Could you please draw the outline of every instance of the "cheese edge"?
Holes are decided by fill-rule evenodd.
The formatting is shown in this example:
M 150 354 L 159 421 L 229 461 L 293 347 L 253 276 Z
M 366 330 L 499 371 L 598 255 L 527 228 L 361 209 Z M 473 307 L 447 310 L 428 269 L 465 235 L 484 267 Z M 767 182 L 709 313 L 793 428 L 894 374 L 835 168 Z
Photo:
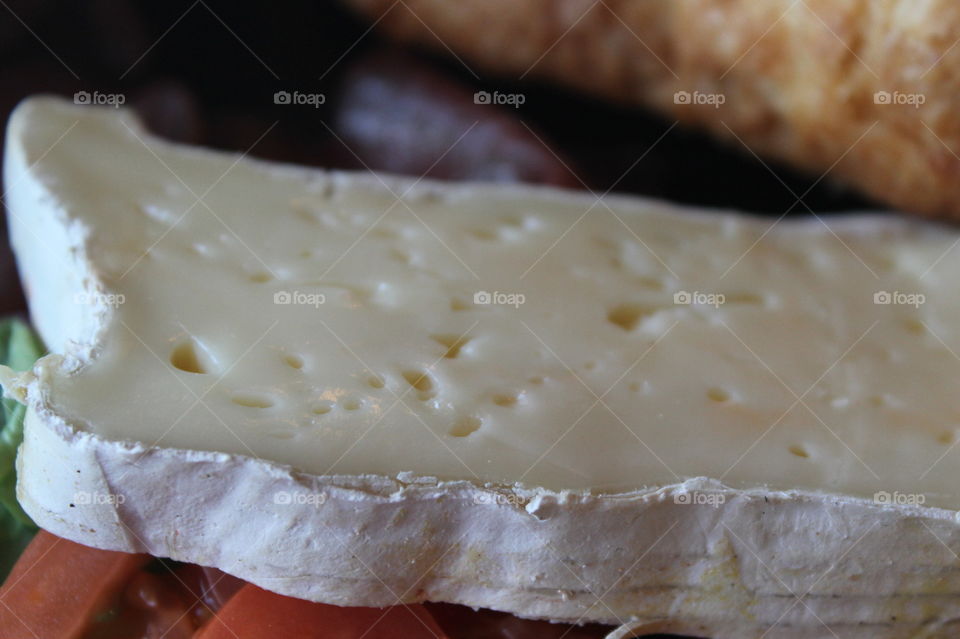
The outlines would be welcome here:
M 28 116 L 29 100 L 11 118 L 5 167 L 12 208 L 35 211 L 39 220 L 10 217 L 11 235 L 20 261 L 38 232 L 28 224 L 39 221 L 70 258 L 67 282 L 58 281 L 63 271 L 37 261 L 21 262 L 35 321 L 47 343 L 67 355 L 46 358 L 28 389 L 29 411 L 24 445 L 17 460 L 21 474 L 17 492 L 28 513 L 44 528 L 79 542 L 106 549 L 144 552 L 217 567 L 282 594 L 343 605 L 389 605 L 410 587 L 404 601 L 438 600 L 499 609 L 523 616 L 571 621 L 628 622 L 636 612 L 629 602 L 642 581 L 621 578 L 625 559 L 611 559 L 578 541 L 603 530 L 605 548 L 644 548 L 657 540 L 649 531 L 631 528 L 640 517 L 672 523 L 690 541 L 686 547 L 705 564 L 687 568 L 688 573 L 707 572 L 734 560 L 738 574 L 777 570 L 778 549 L 810 542 L 795 529 L 773 539 L 762 526 L 739 540 L 746 548 L 718 554 L 703 530 L 709 529 L 731 543 L 723 533 L 739 527 L 743 508 L 765 503 L 768 509 L 818 508 L 827 533 L 819 549 L 836 547 L 878 527 L 885 535 L 869 545 L 871 555 L 881 548 L 900 558 L 926 557 L 938 550 L 939 539 L 902 539 L 898 523 L 910 519 L 926 522 L 951 540 L 960 536 L 954 512 L 931 508 L 884 509 L 862 499 L 800 491 L 734 490 L 706 478 L 616 495 L 439 481 L 421 477 L 303 475 L 281 465 L 237 455 L 145 447 L 137 443 L 107 440 L 71 424 L 52 410 L 41 386 L 45 368 L 78 369 L 96 355 L 97 340 L 110 320 L 110 307 L 93 308 L 86 317 L 70 318 L 56 313 L 55 299 L 86 286 L 103 287 L 84 258 L 85 229 L 67 216 L 61 202 L 15 171 L 28 171 L 18 132 Z M 350 551 L 328 547 L 282 550 L 257 539 L 258 527 L 242 519 L 255 514 L 234 505 L 220 482 L 204 481 L 200 471 L 212 468 L 267 504 L 269 494 L 307 492 L 325 496 L 323 504 L 286 505 L 284 527 L 326 531 L 348 539 L 359 524 L 378 529 L 376 543 L 351 546 Z M 699 619 L 684 605 L 690 594 L 681 589 L 669 596 L 674 603 L 670 617 L 645 620 L 662 632 L 706 632 L 722 637 L 766 630 L 743 608 Z M 559 556 L 591 569 L 591 584 L 614 587 L 603 599 L 623 598 L 628 603 L 596 606 L 594 594 L 573 574 L 544 588 L 523 586 Z M 270 171 L 288 171 L 384 187 L 406 190 L 412 179 L 318 171 L 254 161 Z M 531 524 L 550 537 L 550 552 L 501 547 L 503 536 L 524 535 Z M 418 560 L 425 540 L 430 551 L 448 551 L 441 559 L 453 574 L 420 579 Z M 529 186 L 497 186 L 502 195 L 593 199 L 590 195 Z M 392 574 L 351 581 L 335 577 L 356 570 L 356 555 L 362 563 L 390 561 Z M 429 535 L 393 523 L 397 511 L 414 521 L 452 521 L 449 529 Z M 849 551 L 837 567 L 836 587 L 872 558 Z M 417 191 L 443 190 L 463 197 L 492 187 L 441 184 L 427 180 L 417 184 Z M 166 490 L 154 480 L 140 481 L 130 471 L 135 462 L 144 477 L 177 476 L 191 485 L 191 491 Z M 676 496 L 694 491 L 724 496 L 719 507 L 676 503 Z M 123 501 L 79 509 L 69 498 L 78 494 L 123 496 Z M 868 229 L 872 219 L 852 216 L 840 224 Z M 650 200 L 615 195 L 607 200 L 640 205 Z M 491 565 L 497 568 L 499 584 L 487 587 Z M 908 223 L 883 217 L 890 228 Z M 719 612 L 728 593 L 717 592 Z M 342 510 L 353 508 L 356 516 L 342 518 Z M 765 585 L 777 590 L 777 580 L 770 576 Z M 254 565 L 243 560 L 252 555 L 262 559 Z M 506 505 L 498 495 L 515 495 Z M 707 211 L 683 208 L 688 215 Z M 869 636 L 885 636 L 876 627 Z M 656 201 L 660 208 L 681 209 Z

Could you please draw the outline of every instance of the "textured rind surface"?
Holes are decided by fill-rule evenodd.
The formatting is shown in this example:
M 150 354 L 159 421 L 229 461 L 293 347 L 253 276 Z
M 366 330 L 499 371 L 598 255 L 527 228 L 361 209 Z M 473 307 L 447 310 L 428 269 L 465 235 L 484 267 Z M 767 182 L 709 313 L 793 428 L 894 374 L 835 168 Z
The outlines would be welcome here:
M 44 528 L 75 541 L 106 549 L 143 552 L 218 567 L 278 593 L 341 605 L 382 605 L 431 599 L 511 611 L 519 616 L 628 625 L 650 631 L 687 633 L 718 637 L 760 636 L 776 623 L 772 637 L 854 637 L 953 636 L 960 578 L 956 562 L 944 562 L 945 548 L 960 542 L 955 513 L 936 509 L 886 510 L 861 501 L 823 495 L 731 490 L 704 478 L 658 489 L 605 497 L 415 478 L 306 476 L 267 462 L 213 453 L 145 448 L 76 431 L 36 402 L 42 380 L 31 386 L 32 408 L 18 465 L 24 471 L 18 493 L 26 510 Z M 321 505 L 270 507 L 277 491 L 325 496 Z M 725 496 L 721 507 L 676 504 L 674 497 L 696 491 Z M 123 495 L 122 503 L 70 509 L 77 494 Z
M 960 20 L 960 7 L 949 0 L 914 2 L 906 0 L 771 0 L 667 0 L 635 1 L 541 0 L 519 3 L 508 0 L 412 0 L 399 4 L 386 0 L 348 0 L 390 34 L 459 56 L 467 62 L 508 77 L 542 77 L 623 102 L 648 105 L 684 122 L 704 127 L 736 146 L 788 161 L 817 175 L 828 171 L 872 196 L 906 210 L 933 215 L 960 216 L 960 161 L 955 154 L 960 142 L 957 89 L 960 78 L 960 48 L 954 47 Z M 724 94 L 725 101 L 721 106 L 677 104 L 673 95 L 678 91 Z M 924 96 L 919 108 L 909 104 L 876 104 L 874 96 L 878 91 Z
M 606 495 L 437 480 L 413 476 L 310 476 L 277 464 L 240 455 L 158 448 L 100 438 L 52 411 L 46 381 L 62 367 L 72 371 L 96 354 L 96 337 L 110 310 L 108 306 L 68 324 L 64 317 L 37 322 L 47 342 L 68 355 L 42 359 L 25 387 L 29 405 L 18 492 L 27 512 L 44 528 L 78 542 L 114 550 L 139 551 L 220 568 L 279 593 L 336 604 L 377 605 L 428 600 L 446 601 L 510 611 L 521 616 L 570 621 L 596 621 L 644 630 L 718 637 L 853 637 L 954 636 L 960 613 L 960 561 L 948 550 L 960 542 L 956 512 L 932 508 L 882 508 L 862 499 L 795 491 L 733 490 L 706 478 L 627 493 Z M 29 227 L 23 217 L 11 217 L 12 235 L 30 291 L 34 316 L 54 312 L 56 296 L 70 293 L 72 286 L 100 287 L 84 253 L 84 229 L 68 224 L 60 206 L 36 181 L 8 181 L 12 209 L 32 212 Z M 22 257 L 37 228 L 62 229 L 43 238 L 61 248 L 75 275 Z M 693 493 L 714 495 L 720 505 L 676 503 Z M 81 495 L 110 495 L 111 501 L 77 507 Z M 276 504 L 279 493 L 304 496 L 290 504 Z M 8 149 L 8 170 L 17 149 Z

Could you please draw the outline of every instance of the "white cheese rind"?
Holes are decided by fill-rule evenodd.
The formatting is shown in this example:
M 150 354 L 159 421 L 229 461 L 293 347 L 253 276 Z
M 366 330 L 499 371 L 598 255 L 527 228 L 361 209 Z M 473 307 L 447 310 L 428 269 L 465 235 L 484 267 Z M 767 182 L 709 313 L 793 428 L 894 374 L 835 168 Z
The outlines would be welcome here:
M 736 491 L 704 478 L 633 494 L 606 496 L 478 486 L 470 482 L 402 481 L 385 477 L 309 477 L 266 462 L 216 453 L 143 448 L 76 432 L 54 416 L 31 412 L 19 463 L 24 472 L 18 493 L 26 510 L 45 528 L 57 534 L 96 547 L 154 554 L 220 568 L 278 593 L 341 605 L 382 605 L 433 600 L 506 610 L 522 616 L 565 621 L 593 621 L 654 630 L 734 639 L 745 637 L 901 637 L 922 629 L 930 638 L 955 634 L 960 572 L 948 549 L 960 543 L 956 514 L 940 509 L 885 509 L 854 499 L 792 492 Z M 721 507 L 676 504 L 676 495 L 698 493 L 724 496 Z M 322 503 L 293 506 L 274 503 L 276 494 L 323 495 Z M 67 506 L 85 495 L 123 495 L 122 503 Z M 513 504 L 541 502 L 532 514 Z M 159 477 L 176 478 L 168 484 L 155 481 Z
M 80 219 L 58 188 L 68 166 L 31 166 L 48 149 L 36 147 L 36 129 L 104 124 L 102 115 L 40 99 L 20 107 L 11 124 L 5 166 L 12 238 L 28 289 L 34 321 L 52 349 L 67 356 L 43 359 L 26 389 L 30 407 L 20 465 L 19 495 L 29 514 L 50 531 L 97 547 L 140 551 L 218 567 L 278 592 L 313 600 L 352 605 L 388 605 L 398 601 L 442 600 L 507 610 L 522 616 L 643 626 L 657 630 L 726 637 L 784 637 L 839 636 L 898 637 L 912 631 L 949 637 L 960 598 L 960 563 L 950 550 L 960 539 L 955 507 L 879 507 L 864 497 L 870 484 L 837 484 L 840 490 L 814 490 L 815 472 L 791 491 L 788 479 L 770 476 L 769 485 L 731 487 L 695 474 L 618 491 L 562 485 L 567 477 L 542 475 L 551 486 L 474 477 L 430 479 L 417 472 L 335 474 L 292 470 L 290 460 L 257 458 L 232 450 L 195 450 L 106 437 L 87 409 L 71 412 L 58 393 L 101 361 L 121 311 L 109 304 L 64 304 L 79 292 L 96 301 L 124 289 L 110 288 L 102 276 L 115 266 L 90 253 L 90 219 Z M 388 178 L 389 189 L 457 201 L 520 201 L 547 210 L 575 203 L 586 210 L 593 198 L 543 189 L 444 185 Z M 927 226 L 877 217 L 830 223 L 847 236 L 878 234 L 923 256 L 949 246 L 955 236 Z M 382 196 L 383 184 L 369 176 L 307 172 L 240 160 L 246 179 L 309 180 Z M 898 477 L 896 485 L 926 491 L 938 506 L 956 503 L 947 489 L 955 463 L 951 458 L 923 484 Z M 224 156 L 167 145 L 150 138 L 129 118 L 125 126 L 164 158 L 180 154 L 201 162 L 224 162 Z M 647 207 L 688 221 L 704 219 L 637 198 L 608 199 L 624 216 Z M 810 225 L 794 225 L 793 242 L 822 242 L 826 232 Z M 749 218 L 725 215 L 723 223 L 738 228 L 757 224 Z M 941 301 L 935 320 L 951 319 L 955 304 Z M 918 436 L 913 451 L 928 455 L 931 444 Z M 815 255 L 835 260 L 836 254 L 824 249 Z M 918 433 L 937 427 L 922 423 Z

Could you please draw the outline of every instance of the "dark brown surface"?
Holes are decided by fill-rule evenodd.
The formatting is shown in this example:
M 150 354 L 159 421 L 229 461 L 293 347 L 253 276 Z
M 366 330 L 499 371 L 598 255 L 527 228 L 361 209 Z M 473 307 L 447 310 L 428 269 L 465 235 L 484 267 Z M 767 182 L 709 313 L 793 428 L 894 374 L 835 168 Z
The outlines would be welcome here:
M 428 609 L 451 639 L 603 639 L 611 628 L 597 624 L 588 624 L 580 626 L 520 619 L 510 614 L 488 610 L 475 611 L 467 607 L 448 604 L 428 604 Z

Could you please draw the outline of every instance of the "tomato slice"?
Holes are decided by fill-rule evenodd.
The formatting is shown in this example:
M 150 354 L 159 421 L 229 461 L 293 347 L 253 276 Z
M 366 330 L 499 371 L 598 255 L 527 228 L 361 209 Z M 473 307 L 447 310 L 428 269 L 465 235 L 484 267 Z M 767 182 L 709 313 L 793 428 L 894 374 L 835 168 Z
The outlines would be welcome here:
M 427 610 L 422 605 L 400 605 L 387 608 L 341 607 L 304 601 L 276 594 L 248 584 L 233 596 L 212 621 L 197 633 L 196 639 L 265 639 L 274 637 L 288 639 L 448 639 Z
M 188 615 L 197 629 L 213 618 L 214 614 L 240 589 L 246 585 L 245 581 L 214 568 L 204 567 L 194 564 L 181 564 L 174 569 L 171 576 L 175 582 L 174 588 L 189 605 Z
M 98 550 L 68 541 L 41 530 L 29 544 L 0 590 L 0 637 L 40 637 L 44 639 L 73 639 L 82 637 L 99 615 L 110 609 L 115 599 L 134 575 L 151 560 L 151 556 Z
M 210 598 L 210 607 L 214 610 L 218 610 L 224 606 L 228 600 L 247 583 L 243 580 L 223 572 L 218 569 L 209 567 L 202 567 L 202 584 L 203 592 Z
M 115 607 L 102 617 L 100 623 L 95 623 L 83 639 L 191 639 L 199 624 L 191 613 L 194 599 L 184 588 L 177 577 L 168 570 L 164 569 L 157 572 L 141 570 L 132 577 Z
M 187 564 L 161 564 L 148 555 L 134 555 L 89 548 L 41 531 L 27 548 L 0 590 L 0 639 L 16 637 L 51 639 L 356 639 L 544 639 L 552 637 L 567 639 L 600 639 L 610 629 L 599 626 L 574 627 L 519 619 L 507 614 L 443 604 L 395 606 L 389 608 L 343 607 L 308 602 L 271 593 L 214 569 Z

